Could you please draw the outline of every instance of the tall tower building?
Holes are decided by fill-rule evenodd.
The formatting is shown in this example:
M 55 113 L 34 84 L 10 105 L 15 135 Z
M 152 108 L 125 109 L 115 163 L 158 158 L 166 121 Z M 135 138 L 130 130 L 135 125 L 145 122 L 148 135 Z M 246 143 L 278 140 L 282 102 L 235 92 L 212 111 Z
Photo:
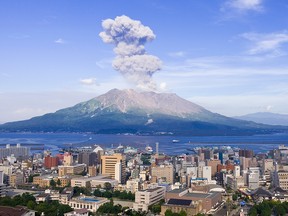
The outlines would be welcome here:
M 73 157 L 71 153 L 67 152 L 64 153 L 63 161 L 63 165 L 65 166 L 69 166 L 73 165 Z
M 80 152 L 78 155 L 78 163 L 82 164 L 86 164 L 88 166 L 86 167 L 91 166 L 96 166 L 97 164 L 97 153 L 95 152 Z
M 108 175 L 112 178 L 117 180 L 121 183 L 124 183 L 126 178 L 125 167 L 125 156 L 121 154 L 114 154 L 112 155 L 102 155 L 101 158 L 101 170 L 102 174 L 107 175 Z

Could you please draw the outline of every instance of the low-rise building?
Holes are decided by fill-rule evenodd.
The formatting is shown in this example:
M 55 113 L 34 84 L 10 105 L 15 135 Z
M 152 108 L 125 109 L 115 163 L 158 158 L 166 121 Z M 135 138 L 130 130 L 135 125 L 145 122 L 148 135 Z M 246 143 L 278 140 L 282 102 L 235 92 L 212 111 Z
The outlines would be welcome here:
M 210 210 L 222 201 L 222 197 L 221 193 L 217 192 L 202 193 L 196 192 L 190 192 L 186 189 L 176 189 L 166 193 L 165 200 L 167 203 L 170 199 L 189 200 L 201 202 L 202 202 L 202 210 L 203 212 L 207 212 Z
M 80 174 L 85 171 L 86 167 L 86 164 L 77 164 L 73 165 L 66 165 L 58 166 L 58 171 L 59 169 L 58 173 L 59 177 L 65 176 L 68 175 L 75 175 Z
M 72 198 L 74 193 L 74 189 L 71 187 L 67 187 L 69 188 L 66 188 L 60 193 L 59 198 L 59 202 L 62 204 L 68 204 L 68 203 Z
M 162 212 L 159 214 L 164 216 L 166 211 L 169 209 L 174 213 L 179 213 L 182 211 L 186 212 L 187 216 L 191 216 L 196 215 L 202 211 L 202 203 L 200 200 L 199 202 L 197 201 L 177 199 L 169 199 L 168 202 L 163 205 L 161 205 L 161 211 Z
M 69 201 L 68 200 L 68 205 L 74 209 L 74 210 L 81 209 L 86 209 L 91 212 L 96 212 L 100 206 L 104 204 L 105 203 L 110 202 L 108 199 L 100 197 L 94 198 L 96 197 L 88 197 L 82 196 L 84 197 L 78 197 L 73 199 Z
M 165 187 L 158 187 L 160 186 L 150 189 L 137 191 L 135 194 L 135 203 L 133 203 L 133 209 L 137 211 L 148 211 L 148 207 L 153 204 L 156 203 L 165 197 L 165 191 L 166 191 Z

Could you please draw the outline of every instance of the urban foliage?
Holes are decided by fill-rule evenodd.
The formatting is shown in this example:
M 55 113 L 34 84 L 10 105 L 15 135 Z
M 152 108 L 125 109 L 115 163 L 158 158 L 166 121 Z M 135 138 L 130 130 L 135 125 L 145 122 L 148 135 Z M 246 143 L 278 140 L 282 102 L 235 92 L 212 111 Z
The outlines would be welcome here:
M 187 216 L 187 213 L 183 210 L 182 210 L 178 213 L 173 212 L 169 209 L 165 211 L 165 216 Z
M 107 190 L 95 189 L 94 193 L 93 194 L 94 196 L 99 197 L 111 198 L 113 197 L 118 198 L 122 200 L 130 200 L 134 201 L 135 199 L 135 194 L 133 194 L 129 191 L 130 192 L 124 191 L 120 191 L 116 190 L 112 191 L 113 190 Z
M 45 215 L 46 216 L 56 216 L 54 215 L 62 216 L 67 212 L 74 210 L 68 205 L 59 204 L 59 202 L 57 201 L 53 201 L 49 203 L 45 202 L 37 203 L 35 198 L 32 194 L 26 193 L 21 194 L 23 195 L 16 195 L 16 196 L 12 198 L 7 196 L 5 197 L 0 197 L 0 205 L 5 206 L 9 206 L 14 207 L 19 205 L 20 206 L 25 206 L 30 209 L 36 211 L 36 216 L 39 216 L 43 211 Z
M 282 203 L 278 201 L 263 201 L 262 203 L 255 205 L 251 208 L 249 212 L 249 216 L 255 216 L 259 215 L 264 216 L 268 216 L 273 215 L 282 216 L 286 215 L 286 212 L 288 212 L 288 202 L 284 202 Z

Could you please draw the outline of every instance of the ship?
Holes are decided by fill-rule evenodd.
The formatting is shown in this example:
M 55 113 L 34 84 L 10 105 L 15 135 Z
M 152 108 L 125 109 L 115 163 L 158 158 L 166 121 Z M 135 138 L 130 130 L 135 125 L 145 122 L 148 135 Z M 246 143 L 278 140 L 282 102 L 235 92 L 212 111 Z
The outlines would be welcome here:
M 152 155 L 153 149 L 151 146 L 147 145 L 145 148 L 145 150 L 147 153 L 151 153 Z

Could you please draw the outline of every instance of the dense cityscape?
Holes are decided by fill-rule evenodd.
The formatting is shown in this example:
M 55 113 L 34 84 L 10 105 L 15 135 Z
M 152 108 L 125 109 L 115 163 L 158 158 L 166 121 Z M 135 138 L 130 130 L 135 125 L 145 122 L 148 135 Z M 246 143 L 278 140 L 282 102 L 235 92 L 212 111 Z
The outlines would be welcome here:
M 41 0 L 1 0 L 0 5 L 0 178 L 0 216 L 284 216 L 288 214 L 288 54 L 287 0 L 203 0 L 199 1 L 113 0 L 98 1 L 92 0 Z
M 127 146 L 120 145 L 114 148 L 103 149 L 100 145 L 92 145 L 76 148 L 63 149 L 58 154 L 52 155 L 49 150 L 31 153 L 30 148 L 20 144 L 14 145 L 7 144 L 5 148 L 0 149 L 1 164 L 0 168 L 1 184 L 0 212 L 8 212 L 12 215 L 63 215 L 67 216 L 78 215 L 207 215 L 285 215 L 287 210 L 288 188 L 288 147 L 281 145 L 277 148 L 266 153 L 254 154 L 253 150 L 236 148 L 228 146 L 216 147 L 197 147 L 192 144 L 189 153 L 173 156 L 161 154 L 161 145 L 156 142 L 156 150 L 149 146 L 142 150 Z M 178 140 L 173 140 L 173 145 L 177 145 Z

